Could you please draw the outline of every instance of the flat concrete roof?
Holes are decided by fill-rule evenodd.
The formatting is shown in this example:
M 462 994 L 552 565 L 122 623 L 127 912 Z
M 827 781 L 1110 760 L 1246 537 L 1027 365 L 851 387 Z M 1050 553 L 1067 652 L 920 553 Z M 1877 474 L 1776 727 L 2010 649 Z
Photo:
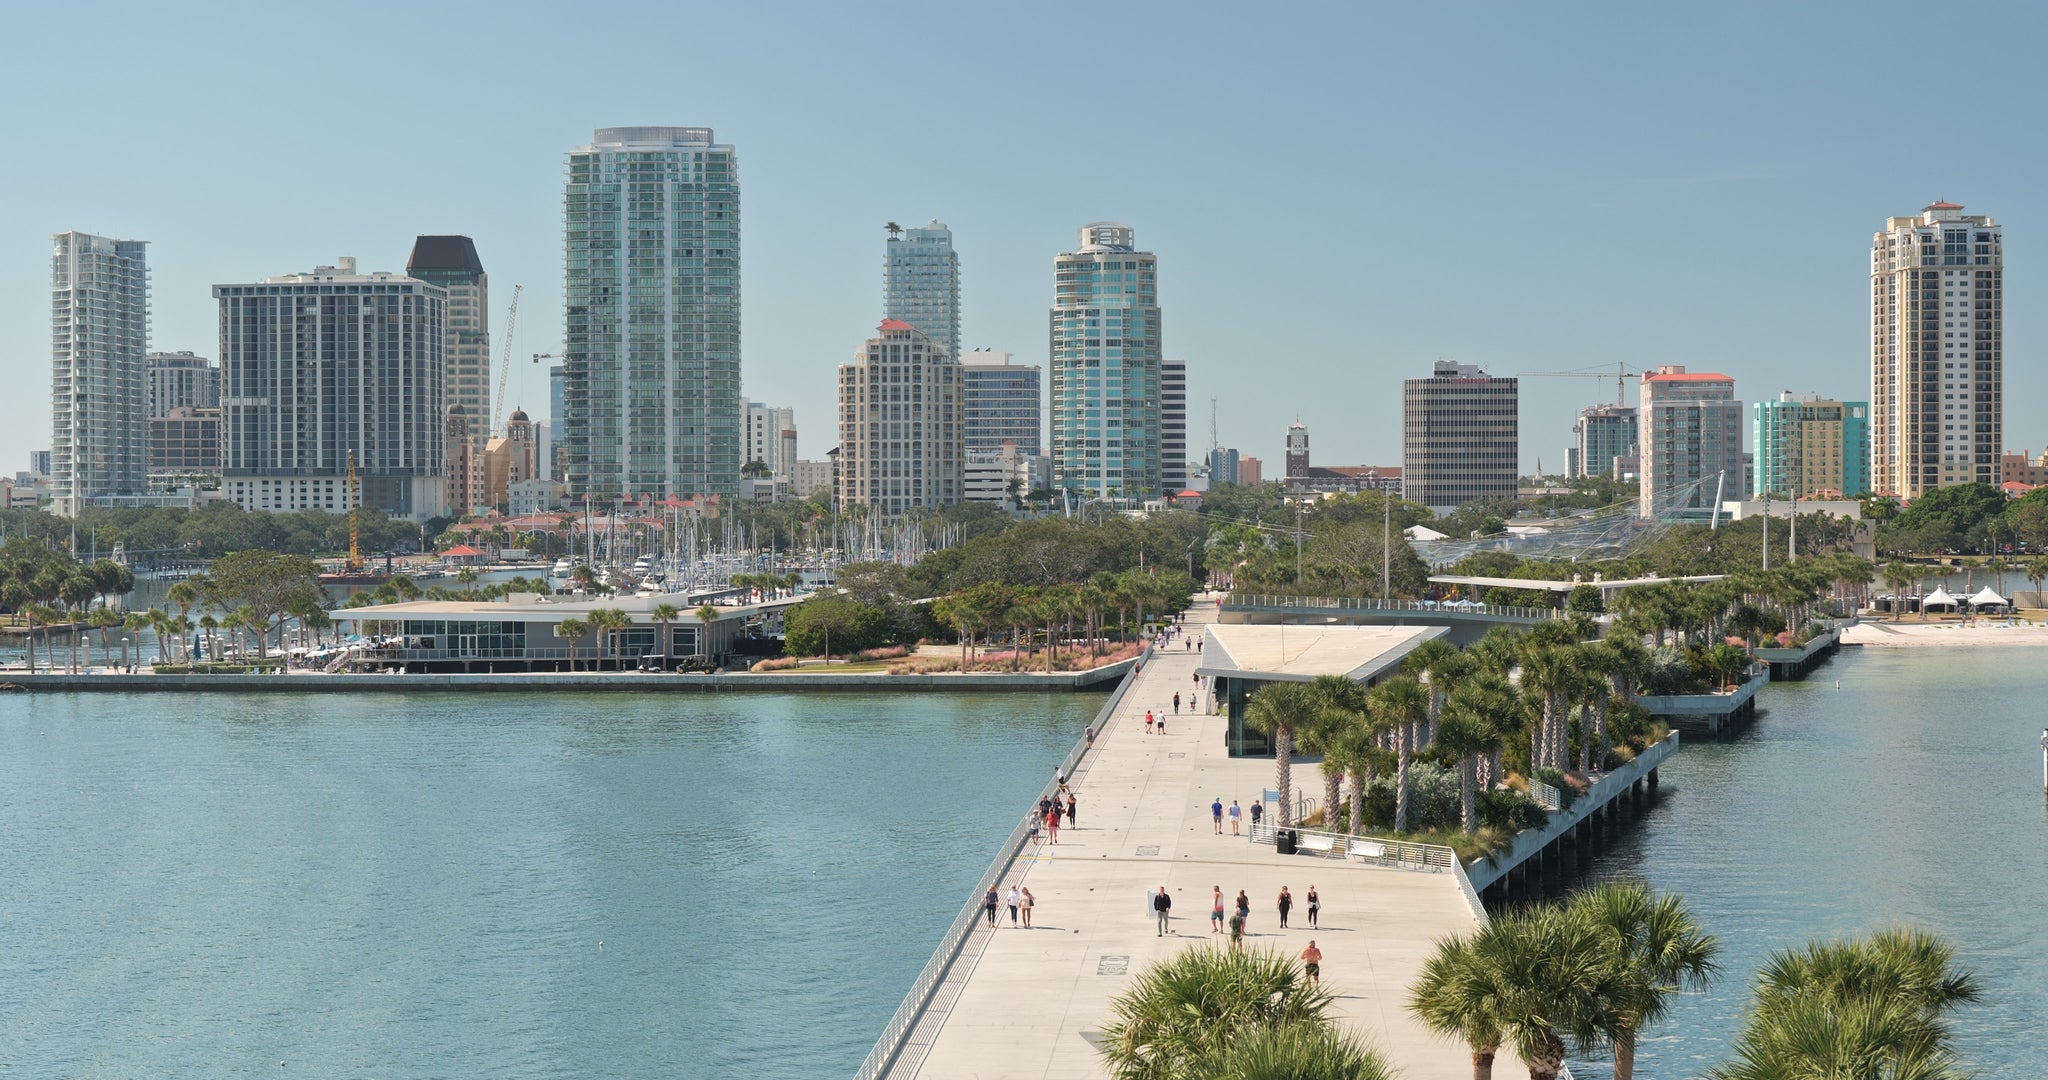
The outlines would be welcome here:
M 1487 588 L 1495 587 L 1567 593 L 1582 584 L 1589 584 L 1606 591 L 1622 588 L 1669 583 L 1693 583 L 1722 580 L 1726 575 L 1704 575 L 1673 577 L 1646 577 L 1642 578 L 1570 581 L 1454 575 L 1435 575 L 1428 578 L 1432 583 L 1463 585 Z
M 1340 675 L 1362 682 L 1398 666 L 1409 653 L 1424 641 L 1449 633 L 1448 626 L 1385 626 L 1273 624 L 1213 624 L 1206 627 L 1199 673 L 1206 676 L 1266 681 L 1309 681 L 1321 675 Z
M 696 622 L 695 611 L 706 604 L 699 593 L 693 603 L 690 596 L 679 593 L 610 596 L 560 595 L 537 597 L 532 594 L 517 594 L 519 601 L 495 600 L 422 600 L 348 608 L 334 608 L 328 614 L 337 621 L 358 622 L 423 618 L 546 621 L 557 622 L 570 618 L 581 618 L 600 608 L 618 609 L 635 616 L 647 616 L 663 602 L 676 607 L 681 615 L 676 622 Z M 761 610 L 787 607 L 809 597 L 805 594 L 743 605 L 713 604 L 722 618 L 747 616 Z

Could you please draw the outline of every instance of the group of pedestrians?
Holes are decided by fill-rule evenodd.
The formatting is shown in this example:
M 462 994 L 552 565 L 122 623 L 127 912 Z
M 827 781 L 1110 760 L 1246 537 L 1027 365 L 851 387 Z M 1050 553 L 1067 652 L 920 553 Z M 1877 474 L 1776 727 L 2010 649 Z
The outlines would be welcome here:
M 1220 886 L 1212 886 L 1211 934 L 1228 933 L 1231 947 L 1235 949 L 1240 948 L 1249 923 L 1251 903 L 1246 892 L 1240 889 L 1233 903 L 1227 903 Z M 1289 920 L 1295 906 L 1295 900 L 1288 886 L 1282 885 L 1276 900 L 1279 929 L 1289 929 Z M 1309 928 L 1319 928 L 1320 895 L 1312 884 L 1304 897 Z
M 1030 839 L 1035 842 L 1040 839 L 1040 829 L 1044 829 L 1044 842 L 1055 845 L 1063 817 L 1068 827 L 1076 827 L 1078 801 L 1074 792 L 1063 781 L 1052 794 L 1041 797 L 1031 823 Z
M 1028 887 L 1013 883 L 1005 896 L 999 898 L 998 889 L 992 885 L 986 892 L 983 903 L 984 914 L 989 928 L 996 928 L 999 906 L 1006 903 L 1012 928 L 1032 928 L 1032 911 L 1036 900 Z
M 1243 812 L 1237 800 L 1232 800 L 1228 807 L 1224 806 L 1219 796 L 1210 803 L 1210 810 L 1215 833 L 1221 836 L 1223 820 L 1228 817 L 1232 837 L 1241 835 L 1240 828 Z M 1255 827 L 1261 823 L 1263 815 L 1263 804 L 1255 801 L 1250 808 L 1250 823 Z

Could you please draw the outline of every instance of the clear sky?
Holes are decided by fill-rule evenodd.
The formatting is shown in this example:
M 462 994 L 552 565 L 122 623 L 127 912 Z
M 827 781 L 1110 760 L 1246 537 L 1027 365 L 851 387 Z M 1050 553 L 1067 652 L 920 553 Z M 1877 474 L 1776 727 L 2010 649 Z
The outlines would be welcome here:
M 883 224 L 946 221 L 963 258 L 963 342 L 1044 363 L 1052 260 L 1088 220 L 1123 220 L 1159 258 L 1166 353 L 1190 363 L 1192 447 L 1205 447 L 1212 396 L 1222 441 L 1279 466 L 1285 425 L 1300 418 L 1321 464 L 1399 463 L 1399 381 L 1446 357 L 1501 373 L 1673 362 L 1732 374 L 1745 401 L 1788 389 L 1868 396 L 1868 240 L 1885 218 L 1946 197 L 2005 224 L 2007 446 L 2044 443 L 2041 307 L 2048 202 L 2042 9 L 2034 6 L 1086 3 L 356 4 L 10 4 L 0 48 L 0 346 L 14 391 L 0 398 L 0 469 L 11 472 L 49 440 L 48 235 L 71 228 L 151 242 L 155 348 L 218 354 L 212 284 L 256 280 L 355 255 L 364 269 L 401 269 L 416 232 L 471 234 L 491 276 L 496 335 L 514 284 L 524 284 L 509 403 L 546 413 L 545 373 L 526 357 L 558 350 L 561 322 L 561 190 L 565 153 L 602 125 L 707 125 L 738 149 L 742 195 L 745 393 L 794 408 L 806 457 L 834 445 L 835 372 L 880 320 Z M 1559 471 L 1577 407 L 1613 397 L 1611 379 L 1527 379 L 1521 396 L 1522 464 Z

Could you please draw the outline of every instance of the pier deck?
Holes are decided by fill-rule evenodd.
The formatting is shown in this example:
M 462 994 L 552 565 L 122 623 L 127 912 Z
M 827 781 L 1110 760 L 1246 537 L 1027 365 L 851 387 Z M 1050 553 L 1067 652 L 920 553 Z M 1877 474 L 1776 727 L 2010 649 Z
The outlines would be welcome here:
M 1439 937 L 1470 930 L 1478 921 L 1454 874 L 1374 867 L 1311 856 L 1284 856 L 1243 836 L 1215 835 L 1208 808 L 1213 799 L 1240 802 L 1248 834 L 1250 806 L 1275 779 L 1271 758 L 1230 759 L 1225 752 L 1225 718 L 1188 715 L 1198 657 L 1176 640 L 1148 661 L 1074 777 L 1081 827 L 1060 829 L 1058 843 L 1029 847 L 1005 880 L 1030 887 L 1037 899 L 1033 930 L 1012 929 L 1005 911 L 995 931 L 978 926 L 888 1076 L 902 1078 L 1094 1078 L 1106 1076 L 1095 1045 L 1113 1002 L 1146 967 L 1180 950 L 1226 940 L 1210 931 L 1211 886 L 1221 886 L 1228 900 L 1244 889 L 1252 905 L 1247 945 L 1298 954 L 1313 938 L 1325 955 L 1323 971 L 1343 1023 L 1379 1046 L 1407 1080 L 1464 1080 L 1472 1069 L 1465 1047 L 1430 1036 L 1405 1010 L 1407 988 Z M 1164 884 L 1173 900 L 1172 934 L 1159 938 L 1148 900 Z M 1296 899 L 1290 930 L 1278 929 L 1275 898 L 1284 883 Z M 1320 929 L 1307 929 L 1304 896 L 1313 884 L 1324 902 Z M 1316 795 L 1322 787 L 1316 764 L 1296 762 L 1294 781 Z M 1147 736 L 1142 719 L 1147 708 L 1167 715 L 1168 734 Z M 1192 634 L 1213 618 L 1215 607 L 1204 600 L 1189 619 Z M 1181 692 L 1184 711 L 1173 716 L 1171 697 Z M 1504 1051 L 1497 1067 L 1510 1073 L 1516 1068 Z

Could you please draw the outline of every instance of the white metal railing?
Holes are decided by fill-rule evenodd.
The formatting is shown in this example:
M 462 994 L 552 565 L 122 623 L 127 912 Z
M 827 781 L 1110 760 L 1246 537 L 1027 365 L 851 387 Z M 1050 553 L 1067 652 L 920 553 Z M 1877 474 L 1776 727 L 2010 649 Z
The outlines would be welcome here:
M 1288 827 L 1297 837 L 1296 852 L 1340 858 L 1358 856 L 1379 865 L 1426 869 L 1439 872 L 1457 865 L 1458 861 L 1454 850 L 1443 845 L 1426 844 L 1368 835 L 1353 835 L 1322 830 Z M 1256 843 L 1276 845 L 1280 827 L 1269 823 L 1262 823 L 1251 830 L 1250 839 Z
M 1035 813 L 1029 809 L 1003 844 L 945 933 L 937 949 L 921 971 L 855 1075 L 856 1080 L 875 1080 L 889 1075 L 902 1050 L 982 917 L 983 896 L 989 888 L 999 886 L 1028 841 Z M 1137 679 L 1137 665 L 1133 665 L 1061 764 L 1061 771 L 1071 779 L 1092 745 L 1093 738 L 1109 720 Z M 1051 797 L 1057 786 L 1049 781 L 1037 798 Z M 1153 651 L 1149 646 L 1139 655 L 1140 662 L 1150 659 Z
M 1487 615 L 1526 619 L 1550 619 L 1557 615 L 1551 608 L 1473 603 L 1467 606 L 1456 603 L 1423 600 L 1298 596 L 1279 594 L 1230 593 L 1224 603 L 1224 608 L 1299 608 L 1396 612 L 1447 615 Z
M 1543 809 L 1554 812 L 1563 809 L 1564 804 L 1560 790 L 1535 778 L 1528 778 L 1527 783 L 1530 796 Z

